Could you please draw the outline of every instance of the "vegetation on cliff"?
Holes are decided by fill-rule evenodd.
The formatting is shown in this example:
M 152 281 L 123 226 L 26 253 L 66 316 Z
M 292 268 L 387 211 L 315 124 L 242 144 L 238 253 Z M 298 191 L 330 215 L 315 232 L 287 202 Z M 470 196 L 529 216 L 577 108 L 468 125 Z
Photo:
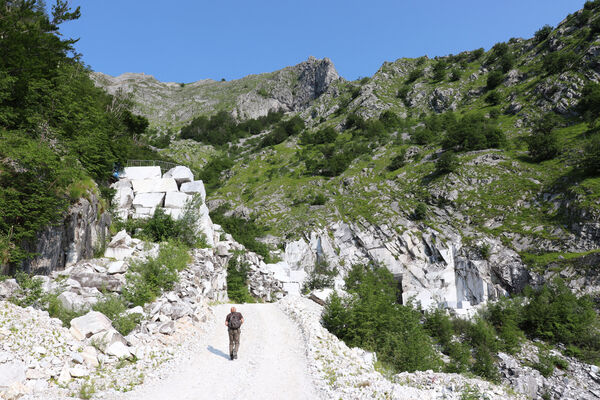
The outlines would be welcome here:
M 58 0 L 53 7 L 52 15 L 47 15 L 42 2 L 25 0 L 0 2 L 0 30 L 2 38 L 0 44 L 0 179 L 0 265 L 5 273 L 9 265 L 17 268 L 22 260 L 32 256 L 31 246 L 42 229 L 59 221 L 70 202 L 78 200 L 87 190 L 95 190 L 92 180 L 105 187 L 115 164 L 134 158 L 159 158 L 148 148 L 138 143 L 148 124 L 146 118 L 131 113 L 132 103 L 124 96 L 111 96 L 95 86 L 89 76 L 90 70 L 80 60 L 74 46 L 77 40 L 63 38 L 58 31 L 61 23 L 79 18 L 80 9 L 71 10 L 66 1 Z

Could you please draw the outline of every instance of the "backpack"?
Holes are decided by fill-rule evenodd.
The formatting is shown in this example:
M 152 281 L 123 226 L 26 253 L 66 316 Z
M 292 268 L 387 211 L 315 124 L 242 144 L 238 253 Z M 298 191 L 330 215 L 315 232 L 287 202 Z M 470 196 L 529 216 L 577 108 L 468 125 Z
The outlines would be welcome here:
M 241 326 L 241 316 L 239 313 L 235 312 L 236 313 L 232 313 L 228 324 L 229 329 L 239 329 Z

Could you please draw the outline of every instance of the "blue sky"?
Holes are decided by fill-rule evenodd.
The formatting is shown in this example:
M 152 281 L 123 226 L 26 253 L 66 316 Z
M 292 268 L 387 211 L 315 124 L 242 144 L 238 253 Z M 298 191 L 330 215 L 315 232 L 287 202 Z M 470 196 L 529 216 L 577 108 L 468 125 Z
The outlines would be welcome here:
M 66 37 L 80 37 L 77 49 L 93 70 L 115 75 L 127 72 L 142 72 L 153 75 L 161 81 L 190 82 L 207 78 L 232 80 L 251 74 L 268 72 L 299 63 L 312 55 L 318 58 L 330 57 L 343 77 L 350 80 L 374 74 L 384 61 L 391 61 L 403 57 L 436 56 L 484 47 L 487 51 L 494 43 L 516 37 L 529 37 L 544 24 L 555 26 L 569 14 L 583 7 L 584 0 L 374 0 L 366 1 L 344 0 L 309 0 L 299 1 L 277 0 L 231 1 L 177 0 L 72 0 L 71 5 L 81 5 L 82 17 L 77 21 L 65 23 L 60 29 Z

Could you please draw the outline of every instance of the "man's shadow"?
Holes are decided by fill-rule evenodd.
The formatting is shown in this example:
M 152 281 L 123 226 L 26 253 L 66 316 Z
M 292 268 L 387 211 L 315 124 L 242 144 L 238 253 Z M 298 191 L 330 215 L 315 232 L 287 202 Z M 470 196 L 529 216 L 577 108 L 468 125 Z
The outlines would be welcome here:
M 207 348 L 207 350 L 214 354 L 222 357 L 227 359 L 228 361 L 230 358 L 231 357 L 227 354 L 218 349 L 214 348 L 213 346 L 209 345 Z

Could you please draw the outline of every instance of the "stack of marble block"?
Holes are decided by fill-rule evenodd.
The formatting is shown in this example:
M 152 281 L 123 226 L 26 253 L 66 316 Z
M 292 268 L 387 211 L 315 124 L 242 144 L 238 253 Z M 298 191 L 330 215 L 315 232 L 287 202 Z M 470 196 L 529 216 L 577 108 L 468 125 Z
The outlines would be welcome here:
M 158 208 L 162 208 L 165 213 L 177 220 L 183 215 L 186 205 L 194 195 L 200 196 L 202 203 L 199 207 L 199 218 L 197 222 L 197 230 L 206 233 L 208 244 L 212 245 L 214 233 L 212 221 L 210 220 L 209 211 L 205 204 L 206 193 L 202 180 L 195 180 L 189 168 L 182 166 L 177 166 L 162 175 L 160 167 L 156 166 L 146 167 L 126 167 L 120 176 L 119 181 L 110 186 L 116 190 L 113 202 L 117 215 L 124 220 L 129 218 L 138 219 L 150 218 Z
M 182 214 L 187 202 L 196 194 L 200 195 L 204 204 L 206 194 L 202 180 L 195 181 L 192 173 L 189 168 L 179 165 L 162 175 L 160 167 L 156 166 L 148 167 L 126 167 L 118 182 L 111 185 L 116 191 L 114 199 L 114 204 L 120 217 L 124 219 L 129 217 L 136 218 L 148 218 L 152 216 L 157 208 L 162 208 L 169 215 L 178 220 Z

